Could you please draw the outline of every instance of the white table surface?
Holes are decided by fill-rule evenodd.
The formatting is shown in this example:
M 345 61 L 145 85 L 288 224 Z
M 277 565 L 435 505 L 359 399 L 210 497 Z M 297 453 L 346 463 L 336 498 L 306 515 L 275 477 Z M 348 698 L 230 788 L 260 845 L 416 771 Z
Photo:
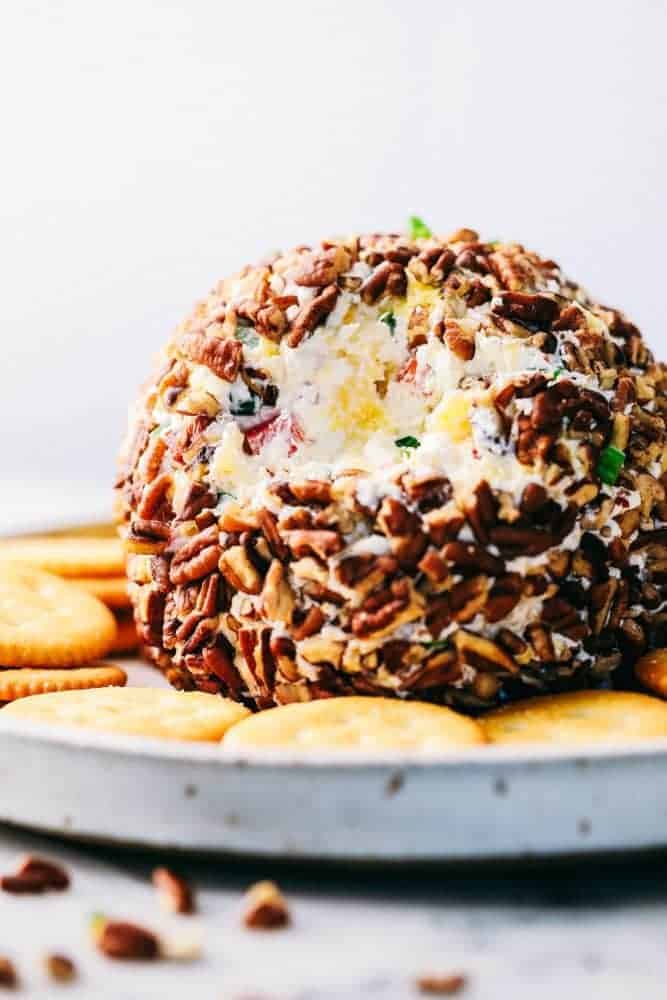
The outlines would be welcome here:
M 171 859 L 61 844 L 10 829 L 0 829 L 0 869 L 10 870 L 19 851 L 33 850 L 64 863 L 74 877 L 70 891 L 35 897 L 0 896 L 0 951 L 16 961 L 27 996 L 45 998 L 60 995 L 128 1000 L 139 998 L 218 998 L 228 1000 L 323 1000 L 368 997 L 397 1000 L 414 996 L 413 976 L 428 971 L 465 971 L 471 979 L 465 998 L 556 999 L 597 995 L 612 1000 L 630 997 L 663 998 L 667 961 L 664 944 L 667 927 L 667 876 L 664 861 L 648 860 L 611 866 L 594 862 L 548 870 L 443 870 L 354 872 L 349 869 L 281 867 L 275 863 L 179 861 L 179 868 L 199 886 L 200 914 L 193 917 L 163 916 L 149 881 L 152 864 Z M 204 957 L 190 964 L 112 962 L 95 953 L 86 927 L 91 914 L 98 911 L 176 933 L 201 934 Z M 277 878 L 289 898 L 294 925 L 285 931 L 253 932 L 240 927 L 239 905 L 243 889 L 259 877 Z M 64 952 L 76 960 L 81 975 L 77 985 L 57 988 L 47 982 L 39 960 L 48 951 Z

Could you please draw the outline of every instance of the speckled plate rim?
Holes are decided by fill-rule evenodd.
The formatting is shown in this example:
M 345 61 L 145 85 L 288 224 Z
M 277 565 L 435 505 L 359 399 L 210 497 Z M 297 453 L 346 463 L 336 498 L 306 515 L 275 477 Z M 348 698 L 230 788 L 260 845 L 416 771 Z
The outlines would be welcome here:
M 67 837 L 150 849 L 297 860 L 361 861 L 374 864 L 504 859 L 667 847 L 667 740 L 626 746 L 603 745 L 569 747 L 469 747 L 453 753 L 389 754 L 294 753 L 282 751 L 225 752 L 221 744 L 198 745 L 0 718 L 0 821 Z

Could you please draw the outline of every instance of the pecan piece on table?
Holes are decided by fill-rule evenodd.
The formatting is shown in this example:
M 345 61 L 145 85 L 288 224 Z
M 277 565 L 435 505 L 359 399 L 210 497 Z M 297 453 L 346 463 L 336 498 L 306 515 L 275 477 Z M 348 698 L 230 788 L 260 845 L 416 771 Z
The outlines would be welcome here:
M 11 989 L 15 989 L 18 985 L 18 976 L 14 964 L 6 957 L 0 955 L 0 987 Z
M 45 959 L 44 963 L 49 977 L 56 982 L 62 983 L 71 982 L 76 978 L 76 967 L 73 961 L 66 956 L 59 954 L 50 954 Z
M 424 975 L 419 977 L 416 982 L 417 989 L 422 994 L 428 995 L 451 996 L 461 993 L 467 987 L 467 980 L 465 976 L 461 974 L 448 974 L 446 975 Z
M 290 915 L 286 900 L 275 883 L 267 880 L 258 882 L 249 888 L 243 900 L 243 923 L 245 927 L 255 930 L 279 929 L 287 926 L 290 922 Z
M 0 880 L 0 889 L 7 892 L 17 894 L 34 894 L 52 890 L 60 891 L 69 887 L 70 881 L 68 874 L 60 865 L 35 856 L 28 855 L 22 860 L 14 874 L 3 876 Z
M 102 917 L 94 919 L 93 932 L 98 950 L 107 957 L 118 960 L 156 960 L 160 954 L 160 947 L 158 937 L 150 931 L 138 925 L 129 922 L 117 921 L 109 921 Z
M 225 381 L 232 382 L 236 379 L 242 360 L 242 345 L 240 341 L 233 339 L 224 339 L 208 336 L 202 333 L 184 333 L 179 339 L 178 346 L 182 353 L 191 361 L 209 368 L 214 374 Z
M 152 882 L 158 892 L 160 903 L 169 912 L 181 914 L 191 914 L 195 912 L 194 894 L 190 885 L 180 876 L 168 868 L 163 866 L 155 868 L 152 874 Z

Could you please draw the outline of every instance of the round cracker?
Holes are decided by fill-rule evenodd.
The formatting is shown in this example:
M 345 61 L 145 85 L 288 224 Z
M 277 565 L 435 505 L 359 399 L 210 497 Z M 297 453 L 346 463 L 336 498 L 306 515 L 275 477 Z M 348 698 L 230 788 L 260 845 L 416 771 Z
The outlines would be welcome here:
M 0 701 L 13 701 L 17 699 L 53 692 L 79 690 L 112 686 L 125 686 L 127 679 L 125 671 L 109 663 L 101 663 L 79 668 L 58 669 L 25 668 L 0 670 Z
M 104 603 L 108 607 L 117 610 L 123 610 L 132 606 L 127 587 L 127 580 L 123 575 L 114 577 L 80 577 L 72 578 L 71 582 L 75 584 Z
M 667 698 L 667 649 L 658 649 L 647 653 L 638 660 L 635 666 L 635 674 L 640 683 L 649 690 L 663 698 Z
M 104 656 L 110 648 L 116 636 L 116 625 L 112 613 L 98 600 L 58 577 L 29 567 L 1 566 L 0 571 L 0 664 L 10 667 L 61 667 L 76 666 Z
M 649 696 L 631 692 L 609 691 L 581 691 L 529 699 L 492 711 L 480 720 L 489 741 L 495 743 L 541 743 L 569 745 L 604 742 L 625 743 L 654 739 L 667 736 L 667 705 Z
M 228 699 L 200 692 L 184 692 L 155 688 L 135 688 L 109 687 L 94 690 L 68 691 L 41 695 L 12 702 L 1 711 L 9 716 L 52 724 L 84 727 L 101 731 L 131 734 L 160 739 L 215 742 L 221 739 L 229 727 L 249 714 L 245 707 Z
M 65 577 L 123 576 L 124 571 L 124 549 L 122 541 L 118 538 L 57 536 L 33 536 L 24 538 L 17 538 L 0 541 L 0 564 L 9 563 L 13 565 L 33 567 Z
M 350 696 L 290 704 L 261 712 L 234 726 L 225 738 L 225 746 L 236 749 L 251 747 L 284 748 L 312 750 L 331 749 L 350 751 L 408 750 L 445 750 L 484 742 L 483 730 L 471 719 L 460 715 L 448 708 L 425 703 L 401 701 L 397 699 Z

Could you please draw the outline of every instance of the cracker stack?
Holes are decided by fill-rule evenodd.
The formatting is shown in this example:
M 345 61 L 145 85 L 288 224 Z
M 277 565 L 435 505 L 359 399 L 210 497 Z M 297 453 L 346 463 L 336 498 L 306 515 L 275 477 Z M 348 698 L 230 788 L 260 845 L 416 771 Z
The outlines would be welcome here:
M 126 680 L 125 672 L 112 664 L 99 662 L 99 658 L 111 653 L 132 652 L 138 645 L 129 605 L 124 574 L 122 542 L 103 531 L 95 534 L 77 533 L 65 535 L 37 536 L 0 541 L 0 703 L 47 692 L 107 686 L 123 686 Z

